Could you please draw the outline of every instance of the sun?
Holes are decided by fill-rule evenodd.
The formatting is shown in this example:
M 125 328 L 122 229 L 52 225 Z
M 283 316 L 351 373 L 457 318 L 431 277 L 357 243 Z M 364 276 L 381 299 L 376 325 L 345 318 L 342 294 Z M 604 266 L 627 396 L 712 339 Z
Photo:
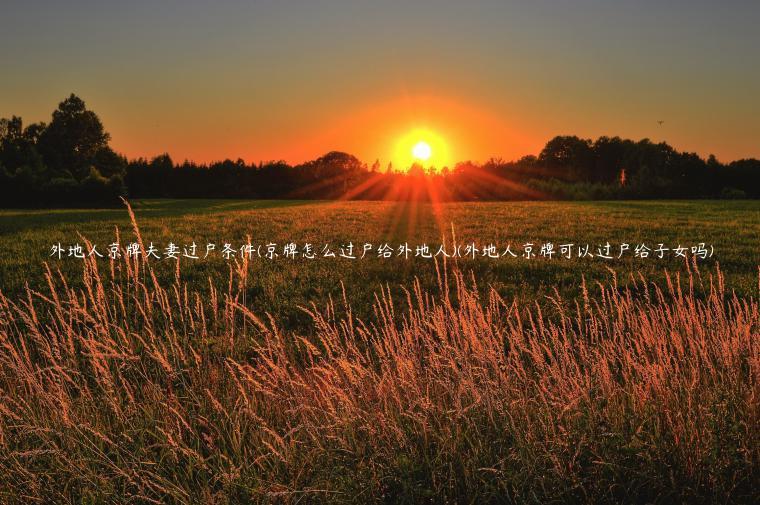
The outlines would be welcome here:
M 432 150 L 430 145 L 424 141 L 419 141 L 413 146 L 412 151 L 413 158 L 423 161 L 429 160 L 432 154 Z
M 414 165 L 423 165 L 426 169 L 439 170 L 452 164 L 449 144 L 445 141 L 443 136 L 437 131 L 424 127 L 418 127 L 407 130 L 395 138 L 395 147 L 392 158 L 395 171 L 406 171 Z

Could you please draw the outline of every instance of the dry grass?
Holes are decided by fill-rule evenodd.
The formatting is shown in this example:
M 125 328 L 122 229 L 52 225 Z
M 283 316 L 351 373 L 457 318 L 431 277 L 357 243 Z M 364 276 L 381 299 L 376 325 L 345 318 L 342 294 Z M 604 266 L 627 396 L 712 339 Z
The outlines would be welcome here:
M 162 286 L 147 262 L 120 260 L 102 272 L 95 261 L 85 260 L 82 288 L 70 289 L 64 276 L 48 272 L 48 288 L 12 300 L 0 295 L 0 501 L 7 502 L 101 503 L 378 502 L 701 502 L 726 501 L 751 503 L 760 500 L 760 316 L 757 299 L 736 297 L 725 287 L 719 269 L 704 278 L 694 268 L 687 279 L 671 278 L 660 288 L 639 277 L 622 288 L 612 275 L 609 285 L 583 286 L 581 299 L 567 301 L 556 295 L 550 315 L 536 306 L 520 306 L 482 288 L 452 265 L 440 265 L 438 292 L 425 293 L 419 284 L 409 286 L 405 300 L 393 300 L 388 291 L 379 290 L 372 320 L 361 321 L 352 316 L 349 298 L 308 309 L 315 329 L 308 339 L 282 331 L 272 317 L 254 314 L 243 299 L 251 265 L 237 264 L 224 290 L 212 285 L 204 295 L 196 294 L 178 277 Z

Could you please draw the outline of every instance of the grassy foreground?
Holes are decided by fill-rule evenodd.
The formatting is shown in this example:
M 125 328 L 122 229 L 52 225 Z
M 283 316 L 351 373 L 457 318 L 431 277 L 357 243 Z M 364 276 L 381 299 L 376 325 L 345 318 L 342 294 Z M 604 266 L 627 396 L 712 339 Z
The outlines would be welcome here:
M 577 297 L 556 290 L 545 305 L 506 298 L 454 264 L 439 265 L 430 288 L 412 280 L 397 296 L 386 289 L 374 291 L 374 304 L 358 319 L 350 295 L 343 292 L 331 302 L 304 306 L 309 331 L 298 333 L 252 306 L 245 297 L 256 268 L 245 262 L 236 266 L 227 285 L 212 282 L 202 295 L 179 277 L 158 276 L 151 264 L 136 260 L 108 263 L 85 261 L 78 280 L 48 273 L 47 286 L 0 298 L 0 496 L 1 502 L 128 503 L 344 502 L 348 503 L 477 502 L 526 503 L 577 502 L 720 502 L 755 503 L 760 499 L 760 319 L 755 272 L 754 295 L 733 292 L 720 270 L 691 269 L 651 284 L 643 274 L 620 279 L 608 271 L 604 285 L 578 284 Z

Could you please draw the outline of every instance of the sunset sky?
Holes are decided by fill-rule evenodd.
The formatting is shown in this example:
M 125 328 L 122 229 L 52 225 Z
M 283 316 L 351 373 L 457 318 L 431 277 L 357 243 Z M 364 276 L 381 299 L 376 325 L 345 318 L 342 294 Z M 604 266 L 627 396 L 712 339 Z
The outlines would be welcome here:
M 678 149 L 716 155 L 723 161 L 760 155 L 760 1 L 701 1 L 419 1 L 307 0 L 238 1 L 26 2 L 5 0 L 0 8 L 0 118 L 19 114 L 27 121 L 48 120 L 55 105 L 73 91 L 100 115 L 112 137 L 112 147 L 132 158 L 168 152 L 176 160 L 208 161 L 240 157 L 251 162 L 282 159 L 295 164 L 335 149 L 350 152 L 367 162 L 406 163 L 411 143 L 421 136 L 431 140 L 434 164 L 451 164 L 459 160 L 513 159 L 538 152 L 551 136 L 570 133 L 592 138 L 605 135 L 668 141 Z

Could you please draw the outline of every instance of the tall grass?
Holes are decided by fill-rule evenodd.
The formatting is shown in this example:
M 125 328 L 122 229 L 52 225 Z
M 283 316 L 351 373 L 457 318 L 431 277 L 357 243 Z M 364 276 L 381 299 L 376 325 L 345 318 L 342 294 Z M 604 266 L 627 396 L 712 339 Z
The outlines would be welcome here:
M 82 288 L 69 288 L 65 276 L 48 271 L 46 290 L 27 288 L 24 296 L 12 300 L 0 294 L 0 502 L 39 503 L 445 502 L 757 502 L 760 498 L 760 316 L 757 299 L 732 295 L 718 269 L 704 277 L 694 268 L 687 279 L 669 277 L 662 287 L 638 278 L 623 289 L 612 274 L 608 285 L 585 286 L 579 300 L 564 300 L 557 291 L 551 311 L 503 299 L 451 265 L 441 265 L 438 292 L 426 292 L 415 282 L 401 301 L 379 286 L 372 320 L 354 318 L 348 293 L 340 301 L 304 308 L 314 321 L 309 336 L 292 335 L 245 303 L 245 284 L 256 268 L 243 262 L 234 266 L 224 289 L 212 284 L 203 296 L 182 281 L 179 263 L 175 281 L 161 284 L 144 258 L 103 262 L 84 260 Z

